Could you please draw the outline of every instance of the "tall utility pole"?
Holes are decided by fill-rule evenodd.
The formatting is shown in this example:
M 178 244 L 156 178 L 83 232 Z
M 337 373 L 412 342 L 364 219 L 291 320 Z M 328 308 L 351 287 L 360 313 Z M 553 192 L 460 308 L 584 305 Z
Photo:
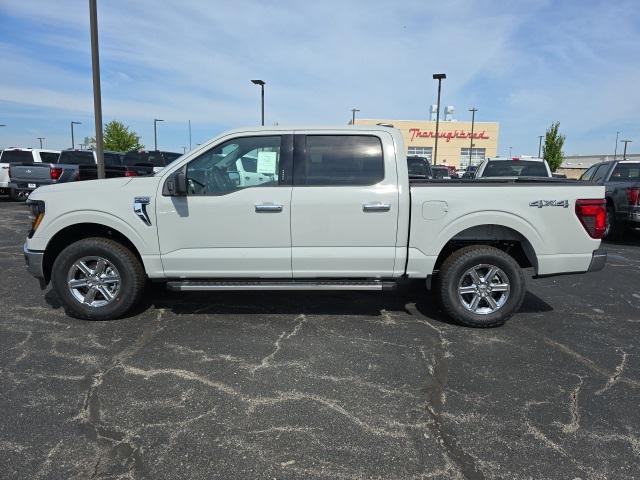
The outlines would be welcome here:
M 616 133 L 616 139 L 614 153 L 614 160 L 617 160 L 617 151 L 619 135 L 620 132 L 618 130 Z
M 165 120 L 159 119 L 154 119 L 154 150 L 156 151 L 158 150 L 157 143 L 157 122 L 161 122 Z
M 624 143 L 624 150 L 623 157 L 623 161 L 626 160 L 627 144 L 633 142 L 630 140 L 621 140 L 622 143 Z
M 539 138 L 539 145 L 538 158 L 541 158 L 542 140 L 544 137 L 544 135 L 540 135 Z
M 511 159 L 512 155 L 512 148 L 510 145 L 509 150 L 509 156 Z
M 352 125 L 355 125 L 355 116 L 356 112 L 358 112 L 361 110 L 354 108 L 351 109 L 352 113 Z
M 37 137 L 38 141 L 39 139 L 40 145 L 40 149 L 44 148 L 43 147 L 43 139 L 44 141 L 45 137 Z
M 472 112 L 471 133 L 470 137 L 471 137 L 470 141 L 469 156 L 469 167 L 471 164 L 472 160 L 473 140 L 474 130 L 475 116 L 475 112 L 479 110 L 475 107 L 471 108 L 473 109 L 469 109 L 470 112 Z
M 257 79 L 255 80 L 251 80 L 252 84 L 260 85 L 261 89 L 261 125 L 264 126 L 264 88 L 265 82 L 262 80 Z
M 189 150 L 193 149 L 192 148 L 192 137 L 191 126 L 191 122 L 192 121 L 188 120 L 189 139 Z
M 433 165 L 437 165 L 437 153 L 438 141 L 439 123 L 441 90 L 441 83 L 442 79 L 446 79 L 446 74 L 441 73 L 439 74 L 433 74 L 433 79 L 438 81 L 437 101 L 436 122 L 436 130 L 435 135 L 436 133 L 434 149 Z
M 74 125 L 80 125 L 81 123 L 82 122 L 72 121 L 70 123 L 71 131 L 72 149 L 75 149 L 74 128 Z
M 186 146 L 182 146 L 183 152 L 183 154 L 186 153 Z
M 97 174 L 99 179 L 105 178 L 105 170 L 103 150 L 103 142 L 101 93 L 98 34 L 97 11 L 96 0 L 89 0 L 92 61 L 93 84 L 94 102 L 95 130 Z

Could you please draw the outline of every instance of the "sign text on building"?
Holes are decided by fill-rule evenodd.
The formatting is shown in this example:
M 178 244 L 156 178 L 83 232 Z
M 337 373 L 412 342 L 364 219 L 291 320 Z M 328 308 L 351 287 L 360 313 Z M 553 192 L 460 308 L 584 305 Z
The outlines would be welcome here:
M 467 132 L 460 130 L 453 130 L 455 131 L 442 132 L 438 132 L 438 138 L 445 138 L 447 143 L 452 139 L 471 139 L 471 132 Z M 414 140 L 416 137 L 421 138 L 435 138 L 436 136 L 434 131 L 427 131 L 416 128 L 412 128 L 408 130 L 411 135 L 411 140 Z M 486 131 L 473 132 L 473 139 L 487 139 L 491 138 L 486 134 Z

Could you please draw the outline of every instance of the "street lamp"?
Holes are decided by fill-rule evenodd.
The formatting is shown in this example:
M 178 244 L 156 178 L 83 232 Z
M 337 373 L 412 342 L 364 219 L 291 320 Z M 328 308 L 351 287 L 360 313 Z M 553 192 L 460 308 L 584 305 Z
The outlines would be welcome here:
M 351 109 L 352 113 L 352 125 L 355 125 L 355 116 L 356 112 L 358 112 L 361 110 L 354 108 Z
M 614 160 L 617 160 L 617 151 L 618 145 L 619 133 L 621 132 L 617 131 L 616 134 L 616 139 L 614 153 Z
M 439 121 L 440 106 L 441 88 L 441 83 L 442 79 L 446 79 L 446 74 L 442 73 L 438 74 L 433 74 L 433 79 L 438 81 L 437 104 L 436 121 L 436 125 L 434 153 L 433 164 L 436 165 L 437 163 L 437 151 L 438 143 Z
M 71 130 L 72 148 L 73 149 L 75 149 L 74 130 L 74 125 L 80 125 L 81 123 L 82 122 L 72 121 L 70 123 Z
M 264 125 L 264 88 L 265 82 L 262 80 L 256 79 L 258 80 L 251 80 L 252 83 L 256 85 L 260 85 L 261 89 L 261 123 L 263 127 Z
M 468 111 L 472 112 L 471 134 L 470 137 L 469 160 L 469 166 L 471 165 L 472 161 L 473 140 L 474 130 L 475 116 L 475 112 L 479 110 L 475 107 L 474 107 Z
M 165 120 L 159 119 L 154 119 L 154 150 L 156 151 L 158 150 L 157 143 L 157 122 L 161 122 Z
M 627 144 L 633 142 L 630 140 L 621 140 L 620 142 L 624 143 L 624 147 L 623 160 L 624 162 L 626 160 Z
M 509 158 L 512 158 L 512 148 L 510 145 L 509 150 Z
M 183 154 L 186 153 L 186 146 L 182 146 L 181 148 L 183 149 Z
M 39 139 L 40 145 L 40 149 L 44 148 L 43 147 L 43 139 L 44 141 L 45 137 L 37 137 L 38 141 Z
M 544 135 L 540 135 L 539 138 L 539 147 L 538 158 L 541 158 L 542 138 L 543 140 Z

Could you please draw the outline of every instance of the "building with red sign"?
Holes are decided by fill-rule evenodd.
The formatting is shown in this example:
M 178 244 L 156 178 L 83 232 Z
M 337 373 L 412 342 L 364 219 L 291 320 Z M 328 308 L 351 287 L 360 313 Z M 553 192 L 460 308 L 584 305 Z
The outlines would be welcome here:
M 439 124 L 437 163 L 455 166 L 459 168 L 465 168 L 470 163 L 475 166 L 487 157 L 497 156 L 499 132 L 499 122 L 474 122 L 473 135 L 471 121 L 441 120 Z M 433 162 L 435 139 L 436 122 L 425 120 L 362 119 L 356 119 L 355 125 L 363 125 L 390 124 L 401 131 L 404 139 L 407 154 L 427 157 Z

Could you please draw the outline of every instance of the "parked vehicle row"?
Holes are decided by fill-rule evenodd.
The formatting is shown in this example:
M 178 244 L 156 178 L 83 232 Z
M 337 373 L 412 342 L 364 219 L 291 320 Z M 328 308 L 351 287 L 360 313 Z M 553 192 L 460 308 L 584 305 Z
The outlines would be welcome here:
M 60 152 L 51 150 L 35 149 L 12 148 L 4 150 L 0 156 L 0 193 L 9 194 L 12 199 L 25 198 L 38 187 L 74 181 L 98 179 L 96 155 L 94 151 L 86 150 L 64 150 Z M 176 153 L 157 151 L 137 151 L 125 153 L 105 151 L 104 156 L 106 178 L 140 176 L 150 175 L 160 170 L 181 155 Z
M 411 177 L 401 132 L 386 127 L 310 128 L 258 127 L 227 132 L 180 158 L 154 176 L 93 182 L 77 182 L 39 188 L 28 198 L 34 220 L 23 250 L 28 269 L 44 286 L 51 282 L 67 312 L 86 319 L 108 319 L 124 315 L 140 298 L 147 279 L 165 283 L 169 289 L 180 291 L 261 290 L 383 290 L 405 280 L 415 280 L 436 290 L 447 314 L 466 325 L 485 327 L 500 325 L 521 306 L 526 290 L 524 268 L 532 268 L 535 277 L 603 269 L 607 254 L 599 247 L 606 225 L 604 187 L 580 182 L 541 178 L 504 178 L 466 182 Z M 239 167 L 255 176 L 240 177 Z

